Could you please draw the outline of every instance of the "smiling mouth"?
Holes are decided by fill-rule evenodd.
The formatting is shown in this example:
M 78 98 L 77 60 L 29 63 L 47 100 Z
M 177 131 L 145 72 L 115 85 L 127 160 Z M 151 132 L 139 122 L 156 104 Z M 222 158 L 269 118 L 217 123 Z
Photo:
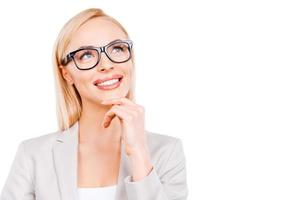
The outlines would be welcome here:
M 108 80 L 101 83 L 95 84 L 93 85 L 98 86 L 101 85 L 99 86 L 104 85 L 111 85 L 115 83 L 116 82 L 120 82 L 121 81 L 123 77 L 119 77 L 121 78 L 116 79 L 118 78 Z
M 112 79 L 102 82 L 103 83 L 94 84 L 98 89 L 105 90 L 109 90 L 114 89 L 119 87 L 122 81 L 122 79 L 123 77 L 116 79 Z

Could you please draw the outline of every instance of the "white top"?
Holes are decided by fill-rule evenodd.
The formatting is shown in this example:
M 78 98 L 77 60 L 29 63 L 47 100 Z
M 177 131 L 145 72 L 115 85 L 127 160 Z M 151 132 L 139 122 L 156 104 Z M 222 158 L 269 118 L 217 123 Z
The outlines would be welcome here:
M 114 200 L 115 196 L 116 189 L 116 185 L 111 185 L 113 186 L 100 187 L 82 188 L 78 187 L 78 194 L 79 200 Z

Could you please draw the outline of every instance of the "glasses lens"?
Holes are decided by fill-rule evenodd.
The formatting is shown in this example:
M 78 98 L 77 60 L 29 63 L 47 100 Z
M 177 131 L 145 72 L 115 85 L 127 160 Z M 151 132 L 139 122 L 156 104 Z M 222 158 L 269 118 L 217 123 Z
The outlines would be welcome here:
M 119 43 L 115 43 L 107 47 L 107 53 L 110 58 L 115 62 L 122 62 L 127 61 L 130 57 L 130 49 L 129 45 L 125 42 L 117 42 Z
M 93 49 L 84 49 L 79 51 L 74 55 L 74 59 L 75 61 L 77 66 L 82 69 L 85 69 L 93 67 L 97 62 L 98 60 L 98 54 L 97 50 Z

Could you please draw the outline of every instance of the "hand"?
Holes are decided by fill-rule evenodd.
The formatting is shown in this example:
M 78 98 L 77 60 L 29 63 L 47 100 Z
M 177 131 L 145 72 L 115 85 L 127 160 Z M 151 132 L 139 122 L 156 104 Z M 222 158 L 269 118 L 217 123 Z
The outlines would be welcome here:
M 153 169 L 153 165 L 151 163 L 150 155 L 147 144 L 146 139 L 144 121 L 144 108 L 141 106 L 136 104 L 127 98 L 118 98 L 114 99 L 104 100 L 103 99 L 102 104 L 111 104 L 113 105 L 109 111 L 105 114 L 102 125 L 105 128 L 107 128 L 114 117 L 116 116 L 120 119 L 122 127 L 122 138 L 125 143 L 126 153 L 129 157 L 132 164 L 132 168 L 133 172 L 132 179 L 133 181 L 137 181 L 148 175 Z
M 103 120 L 102 125 L 105 129 L 109 126 L 113 118 L 117 116 L 120 119 L 122 127 L 122 138 L 125 143 L 126 147 L 126 154 L 129 155 L 134 151 L 145 150 L 140 148 L 146 148 L 147 144 L 146 145 L 146 140 L 144 120 L 144 109 L 142 106 L 138 105 L 127 98 L 119 98 L 104 100 L 103 99 L 102 104 L 106 105 L 111 104 L 113 105 L 109 111 L 105 114 Z

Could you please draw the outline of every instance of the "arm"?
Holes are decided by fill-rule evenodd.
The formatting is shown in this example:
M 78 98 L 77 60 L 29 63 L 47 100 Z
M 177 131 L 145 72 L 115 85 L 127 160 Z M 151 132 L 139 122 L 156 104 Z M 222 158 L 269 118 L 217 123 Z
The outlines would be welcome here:
M 29 158 L 25 151 L 24 144 L 24 142 L 21 142 L 18 147 L 17 151 L 9 173 L 3 188 L 0 196 L 0 200 L 35 200 L 35 196 L 33 188 L 32 170 L 33 169 L 29 167 L 30 165 Z
M 177 139 L 169 156 L 167 162 L 163 168 L 162 173 L 159 177 L 154 166 L 149 174 L 145 177 L 137 181 L 132 181 L 132 176 L 127 176 L 124 181 L 128 197 L 129 200 L 186 200 L 188 195 L 188 191 L 186 177 L 185 157 L 181 140 Z

